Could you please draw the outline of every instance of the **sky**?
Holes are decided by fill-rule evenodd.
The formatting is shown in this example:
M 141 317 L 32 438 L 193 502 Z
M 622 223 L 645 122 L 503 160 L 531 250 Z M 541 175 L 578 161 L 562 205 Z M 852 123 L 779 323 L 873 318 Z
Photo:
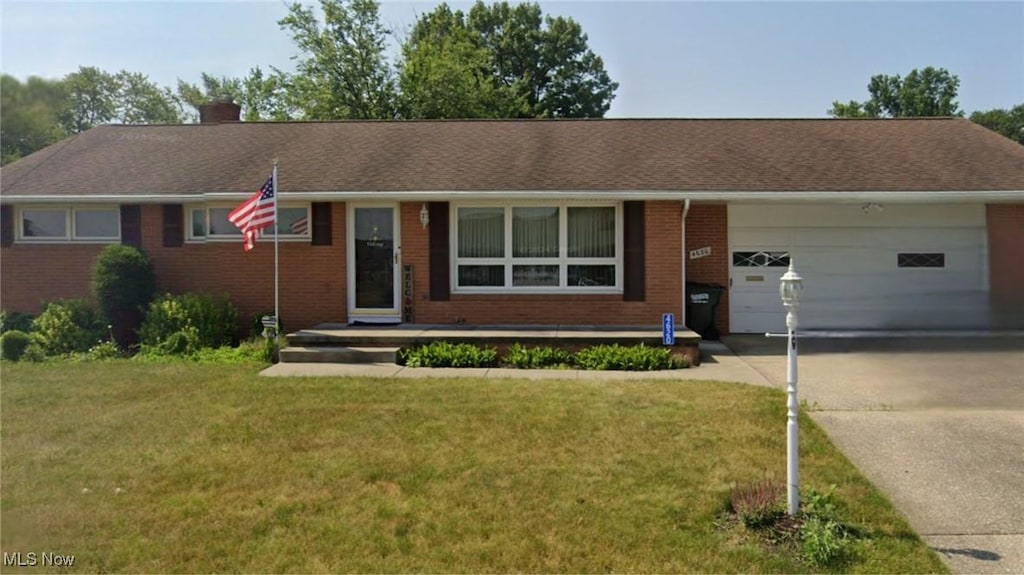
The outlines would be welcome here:
M 867 84 L 873 74 L 905 75 L 914 68 L 943 67 L 960 78 L 959 103 L 966 112 L 1024 104 L 1024 1 L 997 2 L 749 2 L 621 1 L 539 2 L 545 14 L 571 17 L 581 24 L 593 51 L 602 58 L 612 79 L 621 83 L 607 117 L 785 117 L 825 117 L 832 101 L 867 100 Z M 110 71 L 143 72 L 159 85 L 174 87 L 179 79 L 198 83 L 202 71 L 221 76 L 245 76 L 252 67 L 292 69 L 297 51 L 288 34 L 276 24 L 286 13 L 285 2 L 248 0 L 209 2 L 186 0 L 163 1 L 61 2 L 0 0 L 0 60 L 2 71 L 23 80 L 32 75 L 56 79 L 87 65 Z M 400 35 L 437 1 L 401 2 L 384 0 L 381 9 L 382 22 Z M 470 3 L 448 2 L 455 8 L 468 9 Z

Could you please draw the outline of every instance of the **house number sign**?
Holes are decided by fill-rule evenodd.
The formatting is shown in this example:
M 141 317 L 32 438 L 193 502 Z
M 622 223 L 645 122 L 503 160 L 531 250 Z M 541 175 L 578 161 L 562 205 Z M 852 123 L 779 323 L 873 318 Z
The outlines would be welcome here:
M 706 246 L 690 251 L 689 254 L 689 260 L 699 259 L 711 255 L 711 246 Z

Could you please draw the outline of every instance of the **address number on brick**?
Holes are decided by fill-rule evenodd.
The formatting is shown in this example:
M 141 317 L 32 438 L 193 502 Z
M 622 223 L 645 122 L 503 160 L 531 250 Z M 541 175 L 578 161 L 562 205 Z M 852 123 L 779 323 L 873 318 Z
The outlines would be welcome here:
M 712 250 L 710 246 L 707 246 L 696 249 L 689 251 L 689 259 L 699 259 L 711 255 Z

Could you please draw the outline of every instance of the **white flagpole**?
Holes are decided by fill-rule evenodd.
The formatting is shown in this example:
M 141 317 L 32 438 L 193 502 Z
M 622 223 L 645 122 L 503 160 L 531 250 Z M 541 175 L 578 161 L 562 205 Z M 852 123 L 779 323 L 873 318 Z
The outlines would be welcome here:
M 274 192 L 274 297 L 274 308 L 275 338 L 279 335 L 280 322 L 279 315 L 279 253 L 278 230 L 279 225 L 278 212 L 278 206 L 280 195 L 278 185 L 278 161 L 276 157 L 273 164 L 272 179 L 272 184 Z

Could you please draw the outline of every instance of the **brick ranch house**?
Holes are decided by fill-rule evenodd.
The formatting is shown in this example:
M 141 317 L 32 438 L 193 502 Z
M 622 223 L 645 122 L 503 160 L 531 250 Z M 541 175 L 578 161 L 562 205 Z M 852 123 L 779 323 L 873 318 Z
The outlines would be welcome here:
M 273 246 L 266 237 L 248 254 L 226 214 L 261 185 L 279 158 L 281 315 L 289 331 L 327 321 L 475 325 L 555 324 L 656 326 L 666 311 L 683 316 L 686 281 L 726 285 L 715 323 L 722 333 L 782 330 L 785 321 L 776 286 L 791 257 L 806 280 L 800 327 L 810 329 L 1024 328 L 1024 147 L 963 119 L 837 120 L 547 120 L 242 123 L 233 103 L 208 104 L 199 125 L 99 126 L 2 168 L 1 306 L 6 310 L 38 313 L 42 301 L 88 295 L 91 266 L 104 244 L 118 242 L 141 247 L 153 261 L 161 291 L 227 293 L 245 316 L 273 309 Z

